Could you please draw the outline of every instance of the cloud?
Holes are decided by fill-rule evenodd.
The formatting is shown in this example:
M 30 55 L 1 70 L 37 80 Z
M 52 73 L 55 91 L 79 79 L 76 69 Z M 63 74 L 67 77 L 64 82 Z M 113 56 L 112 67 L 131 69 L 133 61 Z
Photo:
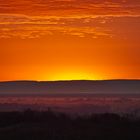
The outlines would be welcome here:
M 30 38 L 39 37 L 45 35 L 52 35 L 58 32 L 58 33 L 72 35 L 80 37 L 85 37 L 87 34 L 94 38 L 105 36 L 109 37 L 113 36 L 112 28 L 108 25 L 112 20 L 120 18 L 138 18 L 139 20 L 140 14 L 140 1 L 124 0 L 105 0 L 107 1 L 101 0 L 62 0 L 46 0 L 48 1 L 40 0 L 39 1 L 33 0 L 21 0 L 23 1 L 15 0 L 5 0 L 7 1 L 2 0 L 0 3 L 0 38 L 11 38 L 11 37 Z
M 9 0 L 3 1 L 4 0 L 0 1 L 0 13 L 13 13 L 29 15 L 67 15 L 81 15 L 85 14 L 90 15 L 88 14 L 97 15 L 125 15 L 123 14 L 128 15 L 130 14 L 137 15 L 140 13 L 140 2 L 136 0 L 135 1 L 129 0 L 117 0 L 119 1 L 113 0 L 68 0 L 38 0 L 40 1 L 32 0 L 21 0 L 23 1 L 15 0 Z
M 128 25 L 124 26 L 121 30 L 123 20 L 125 20 L 125 23 L 128 24 L 129 22 L 130 26 L 133 22 L 133 24 L 140 23 L 140 16 L 138 15 L 128 15 L 130 16 L 124 15 L 126 16 L 118 15 L 119 16 L 109 15 L 106 16 L 102 15 L 87 15 L 79 16 L 81 15 L 67 16 L 30 16 L 18 14 L 0 14 L 0 29 L 1 35 L 0 33 L 0 38 L 9 38 L 13 37 L 26 38 L 38 38 L 42 36 L 49 35 L 53 35 L 56 33 L 58 33 L 81 37 L 89 36 L 93 38 L 106 37 L 111 37 L 115 34 L 122 30 L 123 31 Z M 133 28 L 126 29 L 125 32 L 128 30 L 129 31 Z M 135 27 L 134 29 L 134 33 L 136 31 Z M 114 33 L 113 30 L 117 30 Z
M 30 16 L 14 14 L 1 14 L 0 17 L 0 31 L 1 33 L 0 38 L 9 38 L 13 37 L 28 38 L 36 38 L 45 35 L 52 35 L 56 33 L 57 32 L 62 34 L 73 35 L 81 37 L 85 37 L 85 35 L 90 35 L 93 37 L 103 36 L 107 36 L 109 35 L 104 29 L 100 29 L 98 26 L 99 23 L 104 23 L 100 20 L 96 20 L 98 19 L 95 17 L 83 17 L 85 16 L 79 17 L 81 16 L 68 17 L 48 16 Z

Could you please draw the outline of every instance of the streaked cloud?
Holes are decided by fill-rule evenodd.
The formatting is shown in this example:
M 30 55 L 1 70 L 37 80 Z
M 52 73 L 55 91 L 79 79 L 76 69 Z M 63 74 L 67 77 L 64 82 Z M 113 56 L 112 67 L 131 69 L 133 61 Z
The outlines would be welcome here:
M 13 37 L 28 38 L 37 38 L 46 35 L 52 35 L 56 33 L 58 33 L 77 36 L 80 37 L 84 37 L 90 35 L 90 37 L 96 38 L 104 36 L 105 37 L 112 37 L 119 34 L 121 35 L 123 34 L 125 35 L 128 31 L 133 32 L 138 32 L 137 28 L 139 27 L 140 20 L 140 16 L 111 16 L 102 16 L 104 15 L 96 16 L 91 15 L 87 16 L 66 16 L 68 17 L 62 16 L 31 16 L 15 14 L 0 14 L 0 29 L 1 35 L 0 33 L 0 38 L 9 38 Z M 127 28 L 128 24 L 132 27 Z
M 22 1 L 16 0 L 1 0 L 0 3 L 0 13 L 14 13 L 32 15 L 70 15 L 85 14 L 90 15 L 88 14 L 99 15 L 115 15 L 117 14 L 122 15 L 127 14 L 127 15 L 131 14 L 135 15 L 139 14 L 140 10 L 140 1 L 138 0 L 133 0 L 135 1 L 129 0 L 84 0 L 39 0 L 20 0 Z
M 128 0 L 117 0 L 119 1 L 113 0 L 74 0 L 48 0 L 46 1 L 42 0 L 36 1 L 38 0 L 21 0 L 23 1 L 15 0 L 1 0 L 0 3 L 0 38 L 9 38 L 13 37 L 28 38 L 32 38 L 39 37 L 45 35 L 52 35 L 56 33 L 56 32 L 64 34 L 73 35 L 81 37 L 86 37 L 84 36 L 89 35 L 94 38 L 104 36 L 111 37 L 115 34 L 113 33 L 114 27 L 111 27 L 107 24 L 112 24 L 114 19 L 114 18 L 119 19 L 128 17 L 128 22 L 132 19 L 136 17 L 139 23 L 140 15 L 140 1 L 134 0 L 136 1 Z
M 104 36 L 108 36 L 109 34 L 109 32 L 107 30 L 103 29 L 100 27 L 98 27 L 98 24 L 103 24 L 103 22 L 102 20 L 98 20 L 97 17 L 79 17 L 81 16 L 73 17 L 68 17 L 48 16 L 41 16 L 43 17 L 21 15 L 3 14 L 1 14 L 0 17 L 0 30 L 1 34 L 0 37 L 3 38 L 19 37 L 22 38 L 34 38 L 39 37 L 43 35 L 52 35 L 57 32 L 60 33 L 64 34 L 73 35 L 81 37 L 85 37 L 84 36 L 89 34 L 90 35 L 93 37 Z

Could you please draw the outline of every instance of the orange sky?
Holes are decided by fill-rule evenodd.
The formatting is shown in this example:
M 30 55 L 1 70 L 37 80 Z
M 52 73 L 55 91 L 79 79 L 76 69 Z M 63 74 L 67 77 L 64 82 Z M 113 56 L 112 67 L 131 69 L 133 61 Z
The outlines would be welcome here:
M 11 80 L 76 80 L 85 79 L 89 80 L 112 79 L 140 79 L 140 28 L 140 0 L 63 0 L 19 0 L 1 0 L 0 3 L 0 81 Z

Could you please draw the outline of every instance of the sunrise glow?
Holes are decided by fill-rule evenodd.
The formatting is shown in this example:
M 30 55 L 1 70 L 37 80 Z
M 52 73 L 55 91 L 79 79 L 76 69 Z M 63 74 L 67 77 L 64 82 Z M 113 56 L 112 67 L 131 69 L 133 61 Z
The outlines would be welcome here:
M 99 80 L 100 79 L 101 81 L 100 77 L 96 76 L 98 75 L 89 74 L 91 73 L 86 73 L 79 71 L 80 72 L 76 71 L 78 72 L 74 71 L 65 71 L 61 70 L 63 71 L 59 73 L 55 73 L 51 76 L 53 77 L 50 77 L 49 81 L 62 80 L 62 81 L 67 80 Z

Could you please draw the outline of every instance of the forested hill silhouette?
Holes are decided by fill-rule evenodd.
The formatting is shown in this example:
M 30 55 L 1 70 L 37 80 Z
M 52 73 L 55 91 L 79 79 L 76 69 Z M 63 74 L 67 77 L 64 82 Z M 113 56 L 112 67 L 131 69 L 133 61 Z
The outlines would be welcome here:
M 45 81 L 40 82 L 34 81 L 16 81 L 4 82 L 0 82 L 0 95 L 15 94 L 19 94 L 17 95 L 24 94 L 39 94 L 37 95 L 44 94 L 82 94 L 86 93 L 93 94 L 140 94 L 140 80 L 112 80 L 94 81 L 82 80 L 78 80 L 76 81 Z

